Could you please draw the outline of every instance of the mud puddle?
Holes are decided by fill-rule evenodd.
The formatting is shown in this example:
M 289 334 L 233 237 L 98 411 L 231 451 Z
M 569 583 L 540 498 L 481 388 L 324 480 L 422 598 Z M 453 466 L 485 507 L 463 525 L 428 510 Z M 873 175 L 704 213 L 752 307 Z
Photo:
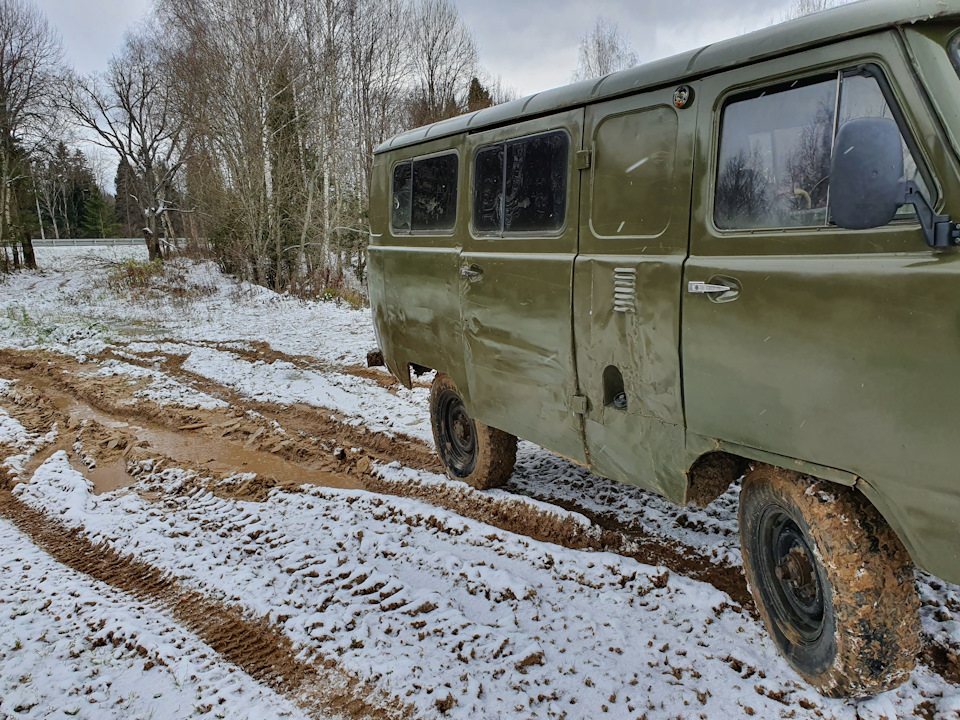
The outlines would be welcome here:
M 230 442 L 220 441 L 200 436 L 185 437 L 169 431 L 134 426 L 133 430 L 138 440 L 145 442 L 153 449 L 179 463 L 183 463 L 190 467 L 196 467 L 217 475 L 229 475 L 239 473 L 252 473 L 262 476 L 281 479 L 286 483 L 301 485 L 307 484 L 342 489 L 362 489 L 362 484 L 351 477 L 292 462 L 267 452 L 249 450 Z
M 115 437 L 104 441 L 106 451 L 114 450 L 122 445 L 125 451 L 121 457 L 97 464 L 91 468 L 81 463 L 71 454 L 72 465 L 94 483 L 94 492 L 98 494 L 132 486 L 136 480 L 127 470 L 126 459 L 135 447 L 146 447 L 179 464 L 219 476 L 227 476 L 239 473 L 251 473 L 264 477 L 282 480 L 284 484 L 301 485 L 307 484 L 342 489 L 362 489 L 362 484 L 350 476 L 321 469 L 314 463 L 309 465 L 291 461 L 270 452 L 246 448 L 234 442 L 197 433 L 211 426 L 205 423 L 198 423 L 181 432 L 144 424 L 135 424 L 96 409 L 59 389 L 47 377 L 36 377 L 31 380 L 66 418 L 68 427 L 77 428 L 85 421 L 133 438 L 128 440 Z
M 162 456 L 182 467 L 217 477 L 248 473 L 260 476 L 252 483 L 219 488 L 215 491 L 242 499 L 264 500 L 271 489 L 278 486 L 291 491 L 304 484 L 369 491 L 423 501 L 510 532 L 576 549 L 607 551 L 629 556 L 648 564 L 661 565 L 680 574 L 709 582 L 749 610 L 753 605 L 740 569 L 718 565 L 688 547 L 650 537 L 629 536 L 601 524 L 590 529 L 572 519 L 530 506 L 525 500 L 490 496 L 457 484 L 441 485 L 389 481 L 371 472 L 371 460 L 400 461 L 404 466 L 436 472 L 441 469 L 429 449 L 419 441 L 400 440 L 357 428 L 330 425 L 326 415 L 311 407 L 289 406 L 284 408 L 233 397 L 232 417 L 223 411 L 184 411 L 173 406 L 148 407 L 131 403 L 132 387 L 78 378 L 82 368 L 70 368 L 71 360 L 45 354 L 42 359 L 48 373 L 30 372 L 23 380 L 42 389 L 74 423 L 84 419 L 117 434 L 91 432 L 81 439 L 85 448 L 98 449 L 97 465 L 105 466 L 123 456 L 131 459 Z M 30 370 L 40 365 L 35 354 L 15 353 L 21 367 L 31 361 Z M 253 410 L 263 418 L 257 425 L 239 412 Z M 279 424 L 288 435 L 273 426 L 268 431 L 264 420 Z M 309 441 L 310 437 L 327 438 L 333 442 Z M 341 448 L 365 448 L 358 454 Z
M 136 479 L 127 472 L 125 461 L 118 460 L 101 467 L 88 468 L 78 461 L 74 455 L 70 453 L 70 463 L 72 467 L 90 480 L 94 487 L 94 494 L 101 494 L 131 487 L 135 484 Z

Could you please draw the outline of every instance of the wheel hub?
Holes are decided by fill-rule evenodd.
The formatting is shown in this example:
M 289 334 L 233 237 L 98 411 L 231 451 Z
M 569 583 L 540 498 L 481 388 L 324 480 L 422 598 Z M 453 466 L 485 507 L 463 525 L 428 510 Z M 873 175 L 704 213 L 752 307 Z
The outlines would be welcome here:
M 445 393 L 440 399 L 438 411 L 440 436 L 438 446 L 445 464 L 458 477 L 468 477 L 475 467 L 477 450 L 477 439 L 475 423 L 468 415 L 460 397 L 454 393 Z
M 807 552 L 801 547 L 795 545 L 780 561 L 775 570 L 775 574 L 782 582 L 786 583 L 796 597 L 807 604 L 815 600 L 817 591 L 817 585 L 813 566 Z
M 762 538 L 764 574 L 768 577 L 772 594 L 772 609 L 782 630 L 798 642 L 813 642 L 820 636 L 823 627 L 824 607 L 824 594 L 816 560 L 806 537 L 794 520 L 784 512 L 772 509 L 766 513 L 760 525 Z

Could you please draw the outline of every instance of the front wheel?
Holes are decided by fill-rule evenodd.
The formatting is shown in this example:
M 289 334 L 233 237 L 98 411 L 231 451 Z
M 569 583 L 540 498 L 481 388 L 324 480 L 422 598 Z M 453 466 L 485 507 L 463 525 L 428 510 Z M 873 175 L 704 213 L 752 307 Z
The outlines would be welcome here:
M 759 612 L 777 647 L 789 664 L 824 695 L 835 697 L 869 696 L 896 687 L 908 679 L 919 650 L 919 602 L 914 585 L 913 565 L 901 542 L 879 513 L 856 490 L 801 476 L 795 473 L 762 465 L 744 478 L 739 505 L 740 531 L 745 573 Z
M 438 372 L 432 384 L 430 402 L 432 428 L 438 454 L 449 476 L 454 479 L 463 481 L 476 488 L 483 490 L 501 486 L 508 480 L 513 470 L 516 458 L 517 438 L 510 434 L 485 425 L 469 417 L 461 396 L 452 379 L 444 374 Z

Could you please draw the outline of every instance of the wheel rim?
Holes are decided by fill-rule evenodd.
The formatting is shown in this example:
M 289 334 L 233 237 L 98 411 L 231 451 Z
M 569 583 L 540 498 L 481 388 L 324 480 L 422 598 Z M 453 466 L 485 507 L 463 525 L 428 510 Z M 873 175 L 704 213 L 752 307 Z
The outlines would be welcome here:
M 824 625 L 824 590 L 819 566 L 808 539 L 793 519 L 779 508 L 771 508 L 765 512 L 758 527 L 759 535 L 761 582 L 770 601 L 768 605 L 776 625 L 793 644 L 809 644 L 817 641 L 822 634 Z
M 438 407 L 440 439 L 439 448 L 445 463 L 452 473 L 459 477 L 467 477 L 473 472 L 476 463 L 477 445 L 476 425 L 467 413 L 461 398 L 453 392 L 445 391 L 439 399 Z

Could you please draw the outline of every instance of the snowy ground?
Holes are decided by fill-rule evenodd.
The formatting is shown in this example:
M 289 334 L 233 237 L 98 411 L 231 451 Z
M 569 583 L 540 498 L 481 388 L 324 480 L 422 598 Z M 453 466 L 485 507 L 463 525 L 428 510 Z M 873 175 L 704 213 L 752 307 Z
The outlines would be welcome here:
M 193 626 L 149 592 L 125 591 L 71 568 L 66 551 L 37 549 L 30 536 L 0 518 L 0 617 L 5 618 L 0 646 L 0 717 L 45 717 L 64 713 L 87 717 L 318 717 L 331 713 L 427 717 L 706 718 L 721 717 L 960 718 L 960 689 L 941 668 L 920 664 L 904 687 L 865 702 L 826 700 L 804 684 L 777 654 L 759 622 L 716 586 L 630 557 L 630 542 L 652 537 L 722 568 L 737 568 L 736 486 L 707 509 L 677 508 L 647 493 L 604 481 L 528 443 L 521 443 L 516 474 L 504 490 L 478 494 L 425 469 L 375 457 L 358 471 L 399 489 L 388 495 L 353 489 L 279 486 L 250 500 L 251 473 L 238 462 L 235 476 L 137 453 L 122 412 L 112 414 L 113 431 L 94 441 L 88 427 L 48 411 L 17 419 L 33 377 L 0 367 L 0 458 L 18 483 L 15 499 L 101 550 L 165 574 L 209 603 L 260 624 L 292 644 L 298 667 L 351 686 L 311 705 L 302 684 L 288 688 L 256 670 L 255 658 L 227 661 L 228 648 L 206 645 Z M 107 280 L 111 262 L 146 252 L 139 248 L 38 249 L 44 272 L 15 275 L 0 285 L 0 348 L 69 358 L 75 381 L 125 393 L 133 415 L 158 406 L 199 420 L 172 429 L 222 427 L 226 439 L 249 452 L 285 452 L 282 437 L 303 441 L 281 412 L 264 416 L 272 406 L 318 407 L 344 425 L 375 435 L 431 442 L 425 387 L 408 390 L 356 369 L 375 344 L 367 311 L 285 297 L 220 276 L 211 265 L 183 265 L 166 280 L 178 293 L 116 291 Z M 595 538 L 615 524 L 626 552 L 599 552 L 532 539 L 544 535 L 483 523 L 483 503 L 496 503 Z M 955 667 L 960 640 L 960 588 L 921 575 L 924 631 Z M 101 493 L 80 458 L 114 462 L 125 441 L 129 488 Z M 307 440 L 355 463 L 359 449 L 314 435 Z M 263 430 L 231 437 L 243 420 L 276 433 L 279 441 L 261 449 Z M 240 411 L 236 424 L 224 412 Z

